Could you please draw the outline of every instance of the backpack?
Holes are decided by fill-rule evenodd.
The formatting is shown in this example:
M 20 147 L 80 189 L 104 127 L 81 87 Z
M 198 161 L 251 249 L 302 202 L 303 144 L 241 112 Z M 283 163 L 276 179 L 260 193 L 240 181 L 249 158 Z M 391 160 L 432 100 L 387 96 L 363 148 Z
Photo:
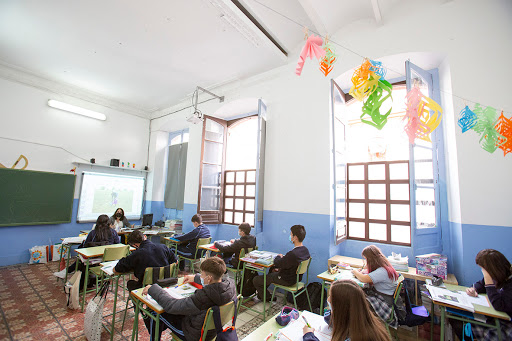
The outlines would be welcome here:
M 312 282 L 307 285 L 307 292 L 308 292 L 311 304 L 312 312 L 318 314 L 323 315 L 323 312 L 320 312 L 321 297 L 322 291 L 322 285 L 318 282 Z M 305 291 L 296 297 L 297 307 L 298 311 L 306 310 L 310 311 L 308 302 Z M 287 298 L 288 302 L 293 303 L 293 299 L 292 294 L 288 291 Z M 326 305 L 325 301 L 327 298 L 327 294 L 324 288 L 324 306 Z
M 247 297 L 252 295 L 256 293 L 256 289 L 253 283 L 253 279 L 259 274 L 255 271 L 246 269 L 244 273 L 243 286 L 242 295 L 243 297 Z
M 430 317 L 427 311 L 427 316 L 415 315 L 413 309 L 418 308 L 418 306 L 411 304 L 408 291 L 406 286 L 404 284 L 402 291 L 401 296 L 405 303 L 405 307 L 406 313 L 404 318 L 399 312 L 395 306 L 395 311 L 397 314 L 399 325 L 406 325 L 410 327 L 418 326 L 430 321 Z

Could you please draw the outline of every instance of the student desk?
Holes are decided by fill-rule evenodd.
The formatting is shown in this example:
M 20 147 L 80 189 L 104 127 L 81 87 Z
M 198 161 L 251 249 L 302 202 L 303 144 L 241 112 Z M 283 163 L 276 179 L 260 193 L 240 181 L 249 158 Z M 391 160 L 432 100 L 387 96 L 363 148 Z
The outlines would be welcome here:
M 111 327 L 110 333 L 111 335 L 110 340 L 112 341 L 114 336 L 114 333 L 115 319 L 117 311 L 116 310 L 118 293 L 119 283 L 119 278 L 124 275 L 132 273 L 133 272 L 124 273 L 116 275 L 111 273 L 106 272 L 103 268 L 102 270 L 103 274 L 109 278 L 112 278 L 114 281 L 113 286 L 115 287 L 114 292 L 114 298 L 113 309 Z M 104 267 L 115 262 L 117 264 L 117 260 L 112 262 L 104 262 L 100 263 L 100 266 Z M 108 314 L 107 316 L 103 316 L 105 317 L 109 316 Z
M 363 259 L 343 256 L 336 255 L 328 259 L 328 267 L 338 264 L 340 262 L 349 264 L 351 267 L 360 268 L 363 266 Z M 415 284 L 415 299 L 417 305 L 418 303 L 418 281 L 424 281 L 431 278 L 431 277 L 420 275 L 416 273 L 416 268 L 409 267 L 407 272 L 403 271 L 396 271 L 400 274 L 407 278 L 414 280 Z M 454 274 L 447 274 L 447 279 L 443 281 L 447 284 L 458 285 L 458 282 Z
M 171 237 L 163 237 L 164 243 L 171 249 L 173 249 L 174 248 L 176 256 L 177 256 L 177 249 L 178 245 L 184 243 Z
M 495 325 L 482 322 L 469 318 L 451 314 L 446 314 L 446 307 L 455 308 L 455 309 L 464 310 L 463 308 L 453 306 L 443 303 L 436 301 L 432 300 L 432 313 L 434 310 L 434 303 L 440 307 L 441 317 L 441 323 L 440 340 L 443 341 L 444 337 L 445 319 L 448 318 L 480 325 L 485 326 L 490 328 L 494 328 L 498 330 L 498 336 L 500 341 L 502 340 L 501 330 L 499 321 L 500 319 L 510 321 L 511 317 L 506 313 L 495 310 L 492 306 L 488 307 L 473 304 L 476 313 L 495 318 Z M 446 284 L 446 289 L 450 290 L 465 291 L 468 287 L 458 286 L 459 285 Z M 431 319 L 431 341 L 433 338 L 433 319 Z M 486 297 L 486 294 L 480 294 Z
M 264 287 L 265 289 L 263 295 L 263 310 L 264 311 L 260 312 L 249 307 L 246 308 L 255 312 L 263 315 L 263 321 L 265 321 L 266 311 L 267 302 L 266 301 L 267 288 L 266 284 L 267 272 L 268 269 L 273 266 L 273 260 L 269 265 L 256 263 L 253 259 L 247 258 L 242 258 L 238 261 L 243 261 L 242 277 L 240 289 L 240 293 L 244 292 L 243 291 L 243 287 L 245 270 L 247 269 L 262 273 L 264 277 Z M 244 302 L 242 297 L 242 306 Z M 270 301 L 270 306 L 272 303 Z
M 327 271 L 325 271 L 320 274 L 316 276 L 322 280 L 321 302 L 320 305 L 320 313 L 323 314 L 324 294 L 325 286 L 326 282 L 332 283 L 336 280 L 335 276 L 339 274 L 340 273 L 332 274 L 331 274 Z M 343 271 L 352 271 L 350 270 L 340 270 Z
M 134 323 L 132 332 L 132 336 L 131 340 L 134 341 L 136 334 L 138 340 L 138 327 L 139 323 L 138 316 L 140 311 L 143 311 L 144 313 L 155 321 L 155 340 L 159 340 L 159 331 L 160 315 L 166 311 L 155 301 L 151 301 L 147 300 L 147 296 L 143 296 L 142 292 L 144 288 L 139 289 L 133 290 L 130 294 L 135 307 Z M 183 283 L 184 277 L 178 278 L 178 285 Z M 151 310 L 157 314 L 155 315 L 151 314 Z M 142 307 L 146 304 L 147 308 Z
M 82 313 L 84 309 L 85 298 L 87 291 L 88 280 L 89 274 L 89 267 L 90 259 L 95 258 L 102 257 L 104 253 L 105 248 L 120 247 L 124 247 L 127 245 L 121 244 L 115 244 L 111 245 L 107 245 L 78 249 L 76 251 L 81 257 L 85 262 L 86 271 L 81 275 L 85 275 L 84 280 L 84 284 L 82 298 L 81 303 Z M 136 249 L 134 248 L 130 248 L 130 252 Z

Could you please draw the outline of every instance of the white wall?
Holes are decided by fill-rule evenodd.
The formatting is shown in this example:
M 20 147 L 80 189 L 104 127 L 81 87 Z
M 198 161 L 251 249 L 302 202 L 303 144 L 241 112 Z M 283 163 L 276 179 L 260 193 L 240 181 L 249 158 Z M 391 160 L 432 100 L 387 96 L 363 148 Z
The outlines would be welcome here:
M 385 13 L 382 26 L 378 26 L 371 20 L 363 20 L 349 25 L 332 36 L 332 40 L 373 59 L 391 55 L 430 51 L 446 56 L 445 61 L 436 62 L 442 74 L 451 73 L 451 89 L 441 89 L 481 103 L 504 109 L 510 117 L 512 110 L 506 75 L 511 73 L 504 65 L 505 56 L 512 54 L 512 25 L 509 19 L 512 12 L 512 2 L 503 0 L 483 1 L 474 0 L 441 2 L 429 1 L 406 1 L 402 7 L 390 13 Z M 268 104 L 267 149 L 265 191 L 265 210 L 329 214 L 329 77 L 335 78 L 361 63 L 362 58 L 334 45 L 339 57 L 333 72 L 326 79 L 317 69 L 317 63 L 308 59 L 300 78 L 293 73 L 301 46 L 291 53 L 290 63 L 284 67 L 244 80 L 213 89 L 215 93 L 226 96 L 226 102 L 247 97 L 262 97 Z M 512 164 L 512 156 L 504 157 L 500 149 L 491 155 L 478 146 L 478 137 L 472 132 L 461 134 L 456 122 L 458 113 L 464 106 L 463 100 L 453 99 L 453 108 L 444 93 L 445 122 L 448 136 L 455 136 L 455 144 L 447 147 L 447 156 L 453 156 L 450 162 L 458 162 L 458 167 L 450 167 L 450 186 L 454 189 L 460 188 L 461 218 L 456 214 L 449 218 L 464 223 L 488 225 L 509 225 L 512 217 L 507 198 L 499 189 L 512 188 L 512 179 L 509 175 Z M 196 203 L 200 146 L 189 150 L 186 203 Z M 212 113 L 222 105 L 213 101 L 199 106 L 204 113 Z M 182 124 L 189 111 L 183 111 L 172 116 L 178 126 Z M 192 125 L 190 139 L 192 145 L 200 136 Z M 152 121 L 156 128 L 169 122 L 168 118 Z M 449 80 L 441 78 L 441 86 L 449 85 Z M 186 105 L 188 99 L 167 111 Z M 455 213 L 458 209 L 458 202 L 450 207 Z
M 117 158 L 135 165 L 140 169 L 146 165 L 149 128 L 149 120 L 117 111 L 112 109 L 84 102 L 78 99 L 54 94 L 22 84 L 6 80 L 0 78 L 0 101 L 1 105 L 0 122 L 0 145 L 0 162 L 9 168 L 21 153 L 29 159 L 28 169 L 33 170 L 68 173 L 74 166 L 72 162 L 88 162 L 90 158 L 95 158 L 97 164 L 109 165 L 111 158 Z M 48 99 L 56 99 L 104 113 L 107 117 L 107 121 L 101 121 L 51 108 L 47 104 Z M 21 142 L 7 140 L 2 138 L 10 138 L 61 147 L 74 154 L 72 155 L 61 149 Z M 74 197 L 78 199 L 80 179 L 78 176 Z

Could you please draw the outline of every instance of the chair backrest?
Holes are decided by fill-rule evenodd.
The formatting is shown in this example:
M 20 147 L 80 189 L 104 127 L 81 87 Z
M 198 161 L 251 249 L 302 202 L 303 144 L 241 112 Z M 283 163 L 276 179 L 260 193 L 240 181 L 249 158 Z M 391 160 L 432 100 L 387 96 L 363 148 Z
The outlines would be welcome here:
M 304 282 L 306 286 L 308 282 L 309 272 L 309 267 L 311 260 L 311 258 L 309 258 L 301 262 L 297 268 L 297 272 L 296 270 L 297 275 L 296 288 L 298 289 L 300 279 L 300 275 L 302 275 L 307 272 L 306 279 Z
M 233 318 L 235 313 L 235 309 L 238 309 L 234 301 L 228 303 L 219 307 L 220 312 L 221 320 L 223 326 L 231 322 Z M 202 336 L 201 341 L 206 340 L 207 333 L 211 330 L 215 330 L 215 325 L 213 315 L 213 309 L 209 308 L 206 314 L 202 329 Z M 240 302 L 242 297 L 240 294 L 238 297 L 238 302 Z
M 129 251 L 130 246 L 128 245 L 124 245 L 126 246 L 118 247 L 109 247 L 105 248 L 103 255 L 103 262 L 118 260 L 122 258 L 127 256 Z
M 404 277 L 404 276 L 400 274 L 397 280 L 397 286 L 396 288 L 393 297 L 395 305 L 397 301 L 403 285 Z
M 199 249 L 199 246 L 209 244 L 211 243 L 211 237 L 208 238 L 199 238 L 197 243 L 196 248 L 195 257 L 193 258 L 197 258 L 198 251 L 202 249 Z
M 242 248 L 240 251 L 239 255 L 239 259 L 244 258 L 246 253 L 245 248 Z M 237 270 L 240 270 L 241 267 L 243 267 L 242 262 L 239 261 L 238 263 Z M 247 253 L 253 251 L 253 248 L 247 248 Z
M 154 278 L 156 277 L 158 279 L 163 279 L 173 277 L 177 264 L 178 263 L 172 263 L 172 264 L 162 267 L 147 267 L 144 274 L 143 281 L 143 286 L 154 284 Z M 158 275 L 153 277 L 154 271 L 158 271 Z M 166 271 L 166 268 L 168 268 L 168 271 Z M 166 272 L 168 272 L 168 275 L 166 275 Z

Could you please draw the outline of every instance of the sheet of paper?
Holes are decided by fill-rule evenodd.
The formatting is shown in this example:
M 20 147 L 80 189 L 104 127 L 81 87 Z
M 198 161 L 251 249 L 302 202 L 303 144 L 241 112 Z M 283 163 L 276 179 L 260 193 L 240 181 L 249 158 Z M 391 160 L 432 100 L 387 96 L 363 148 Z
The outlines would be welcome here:
M 298 319 L 288 324 L 285 328 L 281 329 L 279 336 L 279 340 L 284 341 L 303 341 L 303 327 L 305 326 L 305 322 L 302 316 L 306 318 L 311 327 L 315 329 L 314 335 L 321 341 L 330 341 L 332 332 L 327 325 L 324 320 L 322 316 L 307 311 L 303 311 Z
M 65 239 L 61 242 L 64 244 L 79 244 L 83 242 L 86 238 L 86 236 L 81 236 L 83 237 L 73 237 L 63 238 Z
M 100 269 L 104 272 L 110 276 L 114 275 L 113 274 L 113 270 L 114 268 L 117 264 L 119 260 L 115 260 L 115 261 L 108 262 Z
M 479 295 L 476 297 L 469 296 L 465 291 L 459 291 L 460 294 L 464 296 L 466 300 L 470 303 L 479 305 L 481 306 L 490 307 L 490 305 L 486 297 L 481 295 Z
M 427 285 L 426 287 L 429 291 L 431 295 L 433 300 L 453 306 L 457 307 L 473 312 L 475 311 L 473 305 L 467 300 L 465 296 L 461 294 L 457 291 L 454 291 L 437 287 Z
M 158 234 L 158 231 L 154 230 L 156 231 L 144 231 L 144 234 L 147 235 L 154 235 Z

